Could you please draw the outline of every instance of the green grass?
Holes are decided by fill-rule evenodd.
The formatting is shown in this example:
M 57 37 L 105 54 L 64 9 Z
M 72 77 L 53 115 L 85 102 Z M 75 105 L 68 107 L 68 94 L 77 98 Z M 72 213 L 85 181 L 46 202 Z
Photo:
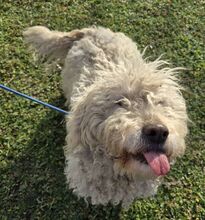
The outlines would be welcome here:
M 142 1 L 124 0 L 103 1 L 95 0 L 84 1 L 76 0 L 51 0 L 47 1 L 15 0 L 0 0 L 0 82 L 45 101 L 64 108 L 64 100 L 62 96 L 59 73 L 45 73 L 43 66 L 35 63 L 32 56 L 28 51 L 22 40 L 22 32 L 26 27 L 34 25 L 45 25 L 53 29 L 68 31 L 77 28 L 86 27 L 93 24 L 108 27 L 116 31 L 121 31 L 133 38 L 142 50 L 146 45 L 150 45 L 146 55 L 155 58 L 164 53 L 164 58 L 168 59 L 173 65 L 186 67 L 188 71 L 180 72 L 181 83 L 188 89 L 184 94 L 187 104 L 189 116 L 193 122 L 190 126 L 190 133 L 187 139 L 187 150 L 185 156 L 177 162 L 159 190 L 158 194 L 153 198 L 137 200 L 128 210 L 123 210 L 119 207 L 112 207 L 92 206 L 79 199 L 70 192 L 66 186 L 63 172 L 64 162 L 63 150 L 65 131 L 65 123 L 62 115 L 31 102 L 0 90 L 0 219 L 47 219 L 58 220 L 107 219 L 111 220 L 158 219 L 205 219 L 205 149 L 204 145 L 205 127 L 204 123 L 205 101 L 204 93 L 205 83 L 205 51 L 204 46 L 205 2 L 201 0 L 196 1 L 186 0 L 177 1 L 165 0 Z

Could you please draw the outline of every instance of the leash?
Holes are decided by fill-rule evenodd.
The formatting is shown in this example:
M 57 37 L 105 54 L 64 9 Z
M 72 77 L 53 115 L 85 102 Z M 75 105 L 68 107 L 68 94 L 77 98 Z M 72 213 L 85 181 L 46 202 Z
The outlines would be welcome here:
M 14 94 L 27 99 L 42 105 L 47 107 L 53 110 L 60 112 L 64 114 L 68 114 L 68 112 L 64 110 L 52 105 L 39 100 L 35 98 L 19 92 L 15 90 L 1 84 L 0 83 L 0 88 L 1 88 Z

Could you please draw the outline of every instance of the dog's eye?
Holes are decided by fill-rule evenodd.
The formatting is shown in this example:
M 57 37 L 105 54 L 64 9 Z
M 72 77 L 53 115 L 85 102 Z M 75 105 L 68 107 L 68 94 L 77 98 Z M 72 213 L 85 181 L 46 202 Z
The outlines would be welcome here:
M 123 101 L 124 100 L 117 100 L 119 101 L 115 101 L 115 104 L 121 107 L 123 107 L 124 106 Z
M 124 98 L 122 99 L 120 99 L 114 102 L 114 103 L 120 107 L 128 107 L 130 104 L 129 100 Z
M 161 100 L 157 102 L 157 105 L 165 105 L 165 101 Z

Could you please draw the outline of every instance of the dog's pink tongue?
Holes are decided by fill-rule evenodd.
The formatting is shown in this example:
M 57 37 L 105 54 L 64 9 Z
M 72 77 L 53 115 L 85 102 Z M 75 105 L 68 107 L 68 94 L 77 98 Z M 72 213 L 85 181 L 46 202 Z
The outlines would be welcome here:
M 146 152 L 148 153 L 144 153 L 144 156 L 148 163 L 151 168 L 157 176 L 165 175 L 169 172 L 170 168 L 170 165 L 168 159 L 166 155 L 162 153 L 152 152 Z

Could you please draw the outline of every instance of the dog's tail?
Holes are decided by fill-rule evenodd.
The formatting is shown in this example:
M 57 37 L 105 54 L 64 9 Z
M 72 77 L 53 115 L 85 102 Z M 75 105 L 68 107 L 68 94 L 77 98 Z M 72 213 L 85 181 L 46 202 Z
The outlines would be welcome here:
M 60 62 L 61 63 L 63 63 L 67 54 L 69 50 L 73 45 L 74 42 L 80 40 L 84 35 L 84 33 L 78 30 L 75 30 L 68 33 L 63 32 L 51 31 L 47 28 L 42 26 L 33 26 L 24 31 L 23 35 L 25 39 L 25 40 L 31 47 L 35 49 L 40 58 L 46 59 L 47 62 L 52 62 L 50 61 L 56 60 Z

